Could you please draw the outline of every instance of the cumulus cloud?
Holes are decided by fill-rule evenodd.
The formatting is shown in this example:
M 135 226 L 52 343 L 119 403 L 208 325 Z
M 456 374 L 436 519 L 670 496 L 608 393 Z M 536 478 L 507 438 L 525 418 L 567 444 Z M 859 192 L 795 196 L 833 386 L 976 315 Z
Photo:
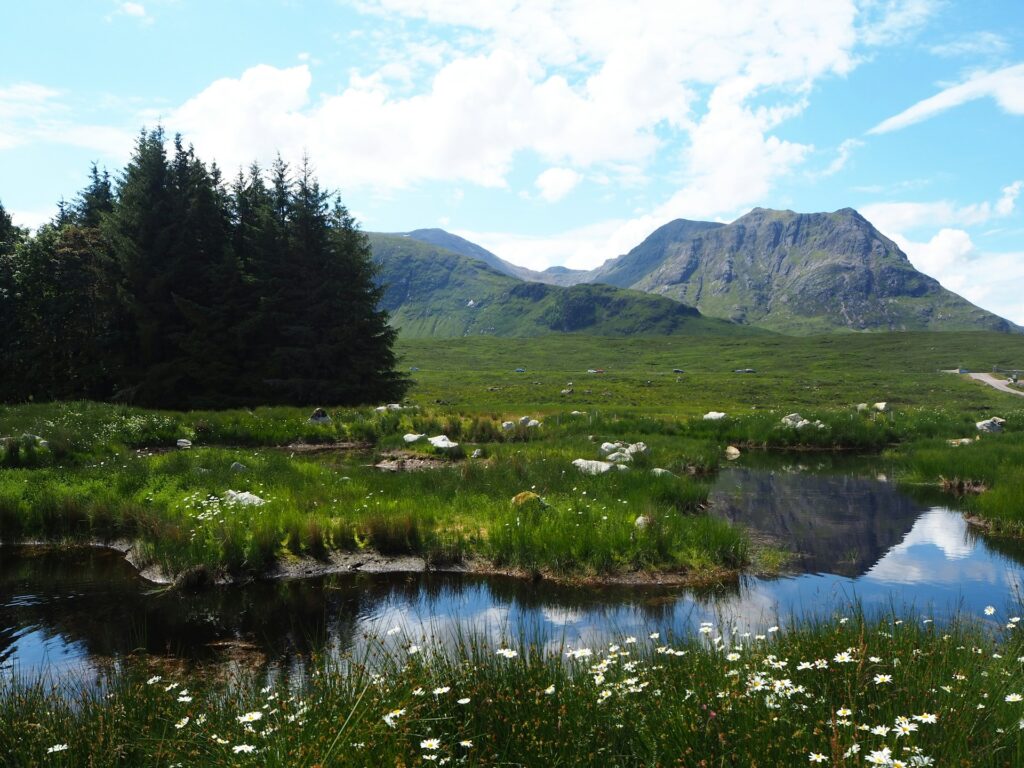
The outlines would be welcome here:
M 836 150 L 836 156 L 832 161 L 819 176 L 825 177 L 835 175 L 845 168 L 848 163 L 851 156 L 856 149 L 863 146 L 864 142 L 860 140 L 851 138 L 843 141 Z
M 541 197 L 548 202 L 556 202 L 562 199 L 578 185 L 583 178 L 578 172 L 567 168 L 554 167 L 546 170 L 537 177 L 535 184 Z
M 900 233 L 922 227 L 938 227 L 971 226 L 985 223 L 997 217 L 1006 217 L 1014 212 L 1017 199 L 1021 193 L 1024 182 L 1018 180 L 1003 188 L 999 199 L 993 203 L 987 201 L 963 205 L 959 205 L 947 200 L 928 202 L 894 202 L 870 204 L 859 208 L 862 214 L 885 234 Z
M 945 89 L 936 94 L 917 103 L 900 113 L 881 122 L 870 130 L 870 134 L 881 134 L 901 129 L 928 119 L 948 110 L 977 99 L 993 98 L 1002 110 L 1012 115 L 1024 115 L 1024 63 L 993 71 L 976 73 L 962 83 Z
M 927 241 L 917 242 L 898 234 L 892 238 L 907 255 L 916 268 L 936 278 L 941 284 L 972 302 L 1020 325 L 1024 325 L 1024 303 L 1019 287 L 1024 284 L 1024 252 L 990 252 L 979 249 L 965 230 L 948 228 L 941 230 Z
M 425 86 L 410 92 L 412 73 L 396 72 L 394 61 L 370 72 L 356 72 L 342 91 L 317 97 L 308 68 L 253 67 L 238 77 L 215 82 L 166 118 L 169 125 L 187 132 L 200 151 L 230 165 L 280 149 L 286 156 L 300 148 L 308 150 L 330 184 L 398 188 L 434 180 L 503 187 L 519 155 L 530 152 L 555 167 L 639 177 L 668 145 L 685 145 L 668 170 L 682 180 L 682 200 L 716 201 L 718 211 L 743 204 L 802 161 L 811 147 L 779 139 L 772 131 L 785 120 L 803 111 L 812 82 L 826 75 L 848 73 L 856 63 L 858 7 L 850 0 L 810 4 L 756 0 L 701 5 L 642 0 L 627 14 L 612 0 L 497 0 L 482 7 L 438 0 L 371 0 L 358 6 L 386 16 L 415 19 L 470 30 L 460 50 L 448 49 Z M 543 184 L 566 183 L 570 176 L 562 172 L 545 178 Z M 562 188 L 544 186 L 542 195 L 556 195 Z M 885 3 L 890 11 L 913 2 Z M 711 194 L 695 194 L 698 185 Z

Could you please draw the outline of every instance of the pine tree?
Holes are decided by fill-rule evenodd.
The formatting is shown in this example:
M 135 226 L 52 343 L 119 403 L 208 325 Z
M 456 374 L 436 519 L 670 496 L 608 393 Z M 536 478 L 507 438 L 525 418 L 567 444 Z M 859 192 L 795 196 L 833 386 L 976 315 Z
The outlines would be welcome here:
M 89 184 L 79 195 L 72 208 L 75 223 L 79 226 L 92 228 L 99 227 L 103 216 L 111 212 L 114 206 L 114 197 L 110 177 L 107 171 L 99 172 L 97 165 L 93 163 L 91 167 Z

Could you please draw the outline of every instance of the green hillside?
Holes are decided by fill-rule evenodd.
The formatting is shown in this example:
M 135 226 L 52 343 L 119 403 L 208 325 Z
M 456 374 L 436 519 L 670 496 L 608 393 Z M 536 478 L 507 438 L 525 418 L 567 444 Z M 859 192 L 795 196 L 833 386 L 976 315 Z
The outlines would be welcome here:
M 690 334 L 713 333 L 726 334 L 742 332 L 735 324 L 703 317 L 693 308 L 670 299 L 604 285 L 582 285 L 563 287 L 527 282 L 499 273 L 483 262 L 405 236 L 370 233 L 370 240 L 380 271 L 378 278 L 386 288 L 382 306 L 391 313 L 391 322 L 405 338 L 454 337 L 484 335 L 529 337 L 555 332 L 579 332 L 602 335 L 659 335 L 683 332 Z

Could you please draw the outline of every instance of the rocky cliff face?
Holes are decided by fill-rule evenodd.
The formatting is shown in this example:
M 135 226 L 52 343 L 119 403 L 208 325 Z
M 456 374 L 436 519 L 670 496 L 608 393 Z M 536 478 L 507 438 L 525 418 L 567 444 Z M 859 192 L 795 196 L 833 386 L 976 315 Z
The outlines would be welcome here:
M 834 330 L 1018 330 L 1013 324 L 966 301 L 915 269 L 901 250 L 853 209 L 807 214 L 758 208 L 728 225 L 677 220 L 659 229 L 631 252 L 596 269 L 586 280 L 633 288 L 670 297 L 698 308 L 704 314 L 789 333 L 807 333 Z

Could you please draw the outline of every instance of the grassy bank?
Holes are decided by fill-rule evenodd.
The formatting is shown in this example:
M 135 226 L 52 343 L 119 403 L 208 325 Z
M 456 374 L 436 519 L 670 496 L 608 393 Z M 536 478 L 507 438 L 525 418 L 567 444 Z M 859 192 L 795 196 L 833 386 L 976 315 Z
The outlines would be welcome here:
M 403 343 L 402 352 L 416 383 L 404 410 L 330 409 L 330 424 L 311 424 L 308 409 L 287 408 L 181 413 L 90 403 L 0 405 L 0 435 L 14 437 L 0 446 L 0 539 L 70 541 L 126 539 L 137 542 L 140 558 L 172 575 L 195 566 L 234 576 L 259 574 L 296 557 L 325 560 L 335 553 L 377 552 L 388 556 L 415 555 L 434 565 L 479 561 L 488 567 L 577 577 L 643 571 L 687 573 L 699 578 L 749 565 L 752 550 L 744 532 L 703 514 L 708 477 L 722 465 L 725 448 L 886 453 L 904 481 L 972 489 L 967 508 L 1001 533 L 1024 534 L 1024 407 L 1015 397 L 937 369 L 963 363 L 980 368 L 1024 358 L 1024 340 L 996 334 L 900 334 L 799 339 L 673 338 L 649 341 L 562 336 L 525 340 L 476 339 Z M 631 471 L 592 477 L 580 474 L 570 463 L 576 458 L 599 459 L 601 441 L 645 441 L 651 452 L 634 460 Z M 437 461 L 438 467 L 422 473 L 385 474 L 368 467 L 389 451 Z M 946 441 L 976 435 L 975 422 L 992 414 L 1006 418 L 1006 432 L 957 448 Z M 452 455 L 439 455 L 422 442 L 405 445 L 404 434 L 445 435 L 463 445 Z M 228 502 L 228 489 L 256 494 L 267 503 L 253 507 Z M 780 420 L 792 411 L 820 425 L 795 430 Z M 306 453 L 302 446 L 343 444 L 363 451 Z M 857 403 L 888 402 L 887 411 L 857 410 Z M 511 500 L 525 491 L 541 497 L 521 506 Z M 538 429 L 518 424 L 524 414 L 544 422 Z M 718 422 L 702 418 L 711 409 L 728 414 Z M 178 439 L 192 441 L 188 452 L 174 448 Z M 652 476 L 654 467 L 667 469 L 676 476 Z M 464 458 L 478 448 L 483 458 Z
M 11 682 L 0 686 L 0 750 L 10 765 L 101 766 L 130 765 L 259 766 L 368 765 L 651 765 L 768 766 L 823 764 L 838 766 L 1014 766 L 1024 757 L 1024 646 L 1014 617 L 995 612 L 985 629 L 971 620 L 940 627 L 914 615 L 867 621 L 856 615 L 820 624 L 742 632 L 707 624 L 695 638 L 625 637 L 610 647 L 544 650 L 510 641 L 500 649 L 467 637 L 443 646 L 398 632 L 371 641 L 365 657 L 313 663 L 309 673 L 293 678 L 258 673 L 188 672 L 141 660 L 103 676 L 98 688 L 54 692 L 44 683 Z

